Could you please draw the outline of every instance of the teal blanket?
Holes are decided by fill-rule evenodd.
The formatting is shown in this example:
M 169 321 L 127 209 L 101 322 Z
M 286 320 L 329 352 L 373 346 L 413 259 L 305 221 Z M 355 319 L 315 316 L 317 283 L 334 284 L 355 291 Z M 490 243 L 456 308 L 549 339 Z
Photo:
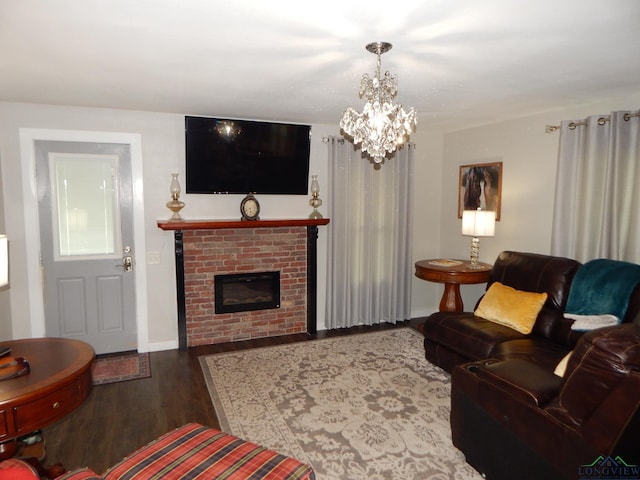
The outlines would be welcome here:
M 588 262 L 581 266 L 574 277 L 570 290 L 566 308 L 566 313 L 582 315 L 592 315 L 611 314 L 622 320 L 626 312 L 630 295 L 640 282 L 640 265 L 626 262 L 604 259 L 596 259 Z

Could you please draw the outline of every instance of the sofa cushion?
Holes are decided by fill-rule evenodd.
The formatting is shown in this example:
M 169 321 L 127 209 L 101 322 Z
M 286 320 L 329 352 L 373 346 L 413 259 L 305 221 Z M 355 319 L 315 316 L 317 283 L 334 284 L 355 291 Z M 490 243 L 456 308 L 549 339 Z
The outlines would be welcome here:
M 496 345 L 506 340 L 519 339 L 523 338 L 522 334 L 513 329 L 474 315 L 473 313 L 467 312 L 455 313 L 439 312 L 430 316 L 424 324 L 423 332 L 425 336 L 425 349 L 429 343 L 440 345 L 460 355 L 467 361 L 478 360 L 491 357 Z
M 475 312 L 475 315 L 514 329 L 519 332 L 525 334 L 531 333 L 534 324 L 541 309 L 547 298 L 547 292 L 538 293 L 521 291 L 505 285 L 499 282 L 494 282 L 488 290 L 480 302 Z

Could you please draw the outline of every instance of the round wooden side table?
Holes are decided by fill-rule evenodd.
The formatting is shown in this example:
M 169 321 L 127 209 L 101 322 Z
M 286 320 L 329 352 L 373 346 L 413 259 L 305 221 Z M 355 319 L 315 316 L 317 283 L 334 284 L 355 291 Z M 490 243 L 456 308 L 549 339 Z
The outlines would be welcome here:
M 489 264 L 478 262 L 478 268 L 472 269 L 469 261 L 442 259 L 429 259 L 427 260 L 421 260 L 415 263 L 415 276 L 427 281 L 440 283 L 444 283 L 444 292 L 439 306 L 440 312 L 462 312 L 464 308 L 463 301 L 460 292 L 460 284 L 473 284 L 484 283 L 488 281 L 492 266 Z
M 14 455 L 17 449 L 16 438 L 42 428 L 65 416 L 80 405 L 90 393 L 92 386 L 91 366 L 95 356 L 93 348 L 88 344 L 78 340 L 58 338 L 35 338 L 0 342 L 0 347 L 10 347 L 10 357 L 22 357 L 27 360 L 30 366 L 30 372 L 24 375 L 0 381 L 0 458 L 8 458 Z

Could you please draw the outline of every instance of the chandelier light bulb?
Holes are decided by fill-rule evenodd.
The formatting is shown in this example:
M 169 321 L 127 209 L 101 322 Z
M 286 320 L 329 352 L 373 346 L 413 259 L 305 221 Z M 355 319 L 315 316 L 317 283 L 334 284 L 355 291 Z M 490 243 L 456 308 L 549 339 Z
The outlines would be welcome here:
M 374 78 L 365 73 L 362 78 L 360 88 L 360 98 L 365 98 L 366 102 L 361 114 L 351 107 L 346 107 L 340 122 L 340 126 L 346 136 L 350 137 L 354 144 L 360 144 L 361 150 L 371 157 L 376 164 L 382 163 L 386 155 L 393 152 L 408 139 L 409 135 L 413 132 L 417 123 L 417 117 L 413 107 L 406 113 L 400 104 L 394 104 L 393 101 L 398 92 L 396 76 L 386 72 L 381 77 L 381 55 L 392 48 L 391 43 L 381 42 L 375 42 L 365 46 L 368 51 L 377 55 L 377 66 Z

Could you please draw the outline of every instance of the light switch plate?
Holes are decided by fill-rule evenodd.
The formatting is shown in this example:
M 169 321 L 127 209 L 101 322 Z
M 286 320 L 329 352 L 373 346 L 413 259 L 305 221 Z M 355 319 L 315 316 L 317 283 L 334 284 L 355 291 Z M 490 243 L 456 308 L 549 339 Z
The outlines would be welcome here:
M 160 264 L 161 257 L 159 251 L 150 251 L 146 253 L 146 256 L 147 264 Z

